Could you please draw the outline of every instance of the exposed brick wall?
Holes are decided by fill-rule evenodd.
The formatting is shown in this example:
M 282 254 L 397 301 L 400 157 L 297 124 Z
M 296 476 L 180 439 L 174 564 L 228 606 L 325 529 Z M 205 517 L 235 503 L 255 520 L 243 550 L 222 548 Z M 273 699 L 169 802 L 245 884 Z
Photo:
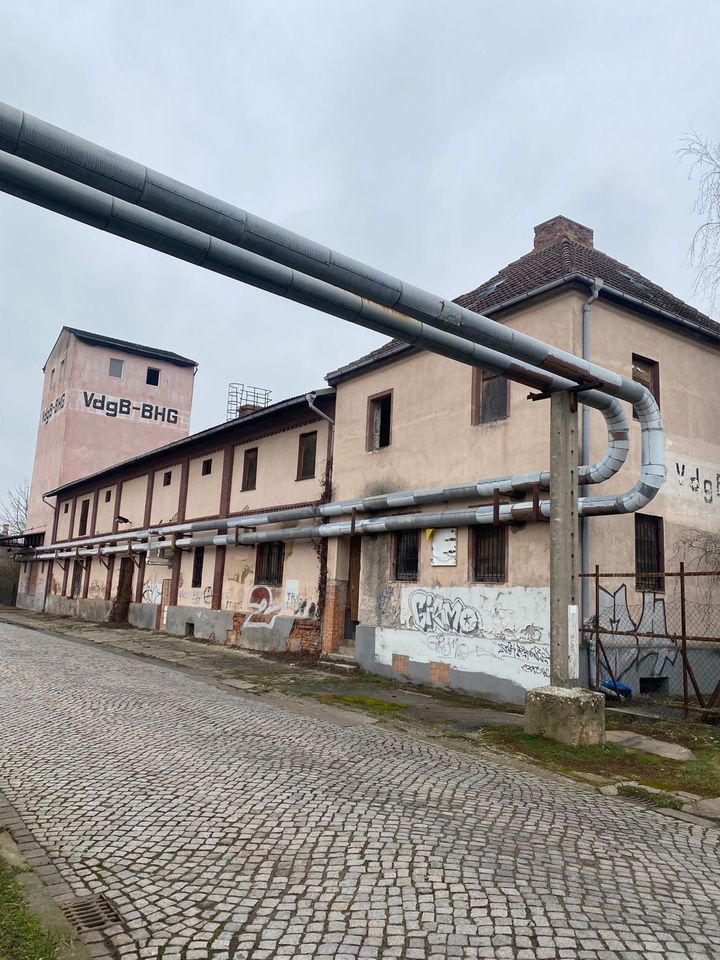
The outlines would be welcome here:
M 294 652 L 319 652 L 321 645 L 321 631 L 320 624 L 317 620 L 311 619 L 295 619 L 288 640 L 288 649 Z
M 431 661 L 429 665 L 429 679 L 431 683 L 449 685 L 450 679 L 450 664 Z
M 324 612 L 322 622 L 322 651 L 327 652 L 336 651 L 345 638 L 345 614 L 347 603 L 347 581 L 328 579 L 326 588 Z
M 246 613 L 236 612 L 233 616 L 233 625 L 232 629 L 227 631 L 226 638 L 226 646 L 232 647 L 236 647 L 247 615 Z

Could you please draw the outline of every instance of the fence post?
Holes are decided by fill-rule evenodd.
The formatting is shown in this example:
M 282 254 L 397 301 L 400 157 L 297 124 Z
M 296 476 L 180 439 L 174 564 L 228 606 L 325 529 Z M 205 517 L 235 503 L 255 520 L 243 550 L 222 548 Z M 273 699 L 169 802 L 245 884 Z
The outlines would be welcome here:
M 601 681 L 600 658 L 600 630 L 599 609 L 600 605 L 599 600 L 599 583 L 600 579 L 599 570 L 599 565 L 596 564 L 594 577 L 595 583 L 595 624 L 596 636 L 595 659 L 595 689 L 599 691 Z
M 689 715 L 688 671 L 687 654 L 686 604 L 685 589 L 685 567 L 684 562 L 680 561 L 680 592 L 681 614 L 681 635 L 683 670 L 683 691 L 684 719 L 687 720 Z

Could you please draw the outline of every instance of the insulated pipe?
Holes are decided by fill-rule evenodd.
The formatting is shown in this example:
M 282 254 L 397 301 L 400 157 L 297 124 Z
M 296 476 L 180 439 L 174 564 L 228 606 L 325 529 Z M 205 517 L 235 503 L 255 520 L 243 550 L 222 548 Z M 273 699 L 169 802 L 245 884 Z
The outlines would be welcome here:
M 599 381 L 603 390 L 634 403 L 641 398 L 643 388 L 633 381 L 500 324 L 317 243 L 104 148 L 6 104 L 0 102 L 0 149 L 106 193 L 204 232 L 330 284 L 447 330 L 449 325 L 464 337 L 580 383 Z
M 442 330 L 434 329 L 419 321 L 342 291 L 187 228 L 11 156 L 0 155 L 0 189 L 95 226 L 223 274 L 255 285 L 375 330 L 399 337 L 409 343 L 419 343 L 433 351 L 459 361 L 495 370 L 517 381 L 551 391 L 573 388 L 573 381 L 537 369 Z M 632 510 L 642 505 L 635 494 L 649 502 L 662 481 L 664 473 L 661 424 L 655 403 L 642 385 L 629 381 L 634 396 L 651 398 L 638 415 L 645 436 L 642 482 L 638 489 L 633 488 Z M 583 390 L 583 399 L 592 405 L 607 408 L 608 398 L 600 391 Z M 624 500 L 619 507 L 620 512 L 626 512 Z M 617 466 L 609 463 L 611 476 Z M 618 382 L 625 379 L 610 373 Z

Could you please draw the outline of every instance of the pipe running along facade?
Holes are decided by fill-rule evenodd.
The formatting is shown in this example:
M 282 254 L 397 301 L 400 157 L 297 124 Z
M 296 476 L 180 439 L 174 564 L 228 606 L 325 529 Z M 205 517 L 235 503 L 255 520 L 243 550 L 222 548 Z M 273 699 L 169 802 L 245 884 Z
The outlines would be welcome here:
M 600 391 L 580 389 L 582 401 L 602 409 L 614 395 L 634 403 L 643 433 L 641 479 L 624 495 L 609 497 L 580 498 L 580 510 L 585 514 L 628 512 L 644 505 L 656 494 L 664 475 L 662 428 L 655 401 L 641 385 L 406 284 L 235 208 L 9 107 L 0 104 L 0 149 L 17 155 L 0 157 L 1 189 L 100 228 L 186 260 L 458 360 L 500 372 L 512 379 L 550 392 L 597 380 Z M 583 483 L 605 480 L 619 468 L 618 447 L 607 453 L 596 480 L 586 467 Z M 214 237 L 201 233 L 186 223 L 212 226 Z M 233 244 L 261 251 L 278 262 L 272 263 Z M 627 425 L 615 441 L 627 451 Z M 350 291 L 362 291 L 382 302 L 355 296 Z M 176 217 L 172 222 L 152 210 L 161 210 Z M 335 287 L 317 279 L 319 274 L 330 279 Z M 123 196 L 144 207 L 134 209 Z M 525 478 L 502 478 L 511 483 Z M 232 237 L 231 244 L 216 237 Z M 306 277 L 289 264 L 308 272 Z M 73 180 L 52 171 L 59 169 Z

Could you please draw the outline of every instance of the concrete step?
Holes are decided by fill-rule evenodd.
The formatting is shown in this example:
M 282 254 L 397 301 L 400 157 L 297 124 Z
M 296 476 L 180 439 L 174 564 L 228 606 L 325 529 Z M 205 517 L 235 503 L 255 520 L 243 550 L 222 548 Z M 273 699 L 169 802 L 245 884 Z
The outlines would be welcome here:
M 355 656 L 354 648 L 341 648 L 337 651 L 322 653 L 321 660 L 342 664 L 347 664 L 356 666 L 357 662 Z

